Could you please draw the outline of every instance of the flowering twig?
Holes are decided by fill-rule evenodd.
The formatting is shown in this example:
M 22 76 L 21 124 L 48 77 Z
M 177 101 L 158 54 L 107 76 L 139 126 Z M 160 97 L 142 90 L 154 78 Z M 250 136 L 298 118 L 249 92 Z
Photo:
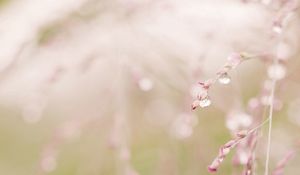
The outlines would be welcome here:
M 247 143 L 249 144 L 250 150 L 246 166 L 242 175 L 252 175 L 253 173 L 253 166 L 255 159 L 255 150 L 257 142 L 257 132 L 256 132 L 252 134 L 250 138 L 249 138 Z
M 215 77 L 207 80 L 203 82 L 199 82 L 200 89 L 195 100 L 193 102 L 191 107 L 193 111 L 194 110 L 199 106 L 203 108 L 209 106 L 211 103 L 208 92 L 211 86 L 217 82 L 221 83 L 222 84 L 229 84 L 231 80 L 231 78 L 229 74 L 230 71 L 234 69 L 244 61 L 248 60 L 249 59 L 264 56 L 264 54 L 252 55 L 242 52 L 244 53 L 232 53 L 227 57 L 228 62 L 217 72 Z
M 218 156 L 217 156 L 209 166 L 208 169 L 209 172 L 216 172 L 219 167 L 223 161 L 227 154 L 229 154 L 229 152 L 245 138 L 249 136 L 253 133 L 255 132 L 265 124 L 268 122 L 269 122 L 269 118 L 256 127 L 248 131 L 247 130 L 243 130 L 237 133 L 236 138 L 233 139 L 229 141 L 222 146 L 220 147 Z
M 281 34 L 283 26 L 286 25 L 287 20 L 290 16 L 294 10 L 298 8 L 297 1 L 298 0 L 288 0 L 283 6 L 281 9 L 280 13 L 278 15 L 273 21 L 273 31 L 278 34 Z M 278 77 L 274 76 L 276 77 L 272 77 L 271 92 L 270 96 L 269 121 L 268 135 L 267 150 L 265 166 L 265 173 L 263 174 L 268 175 L 269 173 L 269 164 L 271 144 L 272 124 L 273 113 L 274 103 L 274 96 L 276 83 L 279 77 Z M 273 67 L 276 66 L 278 67 L 278 57 L 275 57 L 273 63 Z M 281 37 L 279 35 L 278 38 L 280 42 Z

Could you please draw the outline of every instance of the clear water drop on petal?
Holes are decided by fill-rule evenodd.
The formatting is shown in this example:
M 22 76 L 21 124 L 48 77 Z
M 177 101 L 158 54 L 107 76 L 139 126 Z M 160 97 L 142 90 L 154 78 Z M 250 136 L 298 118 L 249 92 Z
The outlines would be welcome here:
M 231 81 L 231 77 L 226 73 L 225 73 L 221 75 L 220 76 L 218 79 L 219 83 L 224 84 L 229 84 Z
M 211 104 L 211 99 L 210 101 L 209 97 L 207 97 L 205 98 L 201 100 L 200 99 L 199 106 L 203 108 L 206 107 L 210 106 Z

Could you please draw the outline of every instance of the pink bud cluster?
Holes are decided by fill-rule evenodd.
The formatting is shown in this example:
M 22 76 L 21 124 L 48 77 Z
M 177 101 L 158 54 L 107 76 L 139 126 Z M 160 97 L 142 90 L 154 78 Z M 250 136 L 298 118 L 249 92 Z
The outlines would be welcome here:
M 249 145 L 249 150 L 248 159 L 242 175 L 252 175 L 253 173 L 253 169 L 255 158 L 255 152 L 257 141 L 257 132 L 255 132 L 249 136 L 248 140 L 247 141 L 247 145 Z
M 250 100 L 249 105 L 250 111 L 255 111 L 253 116 L 261 116 L 260 112 L 261 113 L 264 106 L 272 106 L 271 110 L 275 109 L 279 110 L 282 106 L 281 102 L 273 97 L 275 84 L 276 81 L 281 80 L 286 77 L 286 69 L 284 65 L 284 61 L 289 54 L 288 50 L 283 42 L 278 44 L 277 52 L 275 55 L 269 54 L 260 55 L 266 63 L 268 61 L 272 63 L 270 63 L 267 70 L 268 79 L 266 81 L 261 94 L 258 98 L 254 98 Z M 226 156 L 231 150 L 233 148 L 240 145 L 241 140 L 248 137 L 245 143 L 247 144 L 242 151 L 246 152 L 247 158 L 246 165 L 242 175 L 252 175 L 254 170 L 253 169 L 255 158 L 255 151 L 257 139 L 257 134 L 253 133 L 269 120 L 266 120 L 256 128 L 242 134 L 231 140 L 224 145 L 220 147 L 219 153 L 217 157 L 213 160 L 212 164 L 208 168 L 209 172 L 216 172 Z M 273 31 L 278 38 L 282 32 L 282 31 L 287 21 L 291 16 L 293 11 L 297 8 L 297 0 L 284 0 L 280 1 L 280 5 L 277 11 L 278 12 L 273 21 Z M 238 56 L 244 59 L 240 59 L 236 62 L 232 61 L 231 64 L 225 64 L 222 68 L 217 74 L 216 78 L 212 79 L 213 84 L 218 80 L 222 84 L 227 84 L 230 82 L 230 78 L 228 78 L 228 72 L 233 69 L 241 63 L 245 58 L 253 58 L 247 55 L 245 56 L 241 54 Z M 292 157 L 293 153 L 290 153 L 280 162 L 275 170 L 272 175 L 283 175 L 283 169 L 288 161 Z M 266 169 L 265 174 L 269 174 L 268 173 L 269 162 L 268 164 L 270 150 L 267 154 Z M 270 126 L 272 126 L 272 112 L 269 118 L 270 122 Z M 224 77 L 227 79 L 221 81 L 219 80 Z M 269 141 L 271 133 L 269 130 Z M 277 59 L 274 62 L 274 56 Z
M 198 88 L 200 88 L 197 93 L 197 99 L 193 101 L 192 106 L 191 105 L 192 110 L 194 110 L 198 107 L 200 106 L 201 107 L 205 107 L 210 105 L 210 100 L 208 95 L 208 91 L 210 87 L 214 82 L 210 80 L 208 80 L 204 82 L 199 82 L 198 86 L 201 86 Z M 206 101 L 208 105 L 205 105 L 205 103 L 202 103 Z
M 226 156 L 231 150 L 233 148 L 244 138 L 249 134 L 248 131 L 244 130 L 243 130 L 239 132 L 238 132 L 235 139 L 233 139 L 227 142 L 227 143 L 220 147 L 218 156 L 214 159 L 212 163 L 208 166 L 208 171 L 211 172 L 216 172 L 219 167 L 223 161 Z
M 243 53 L 239 53 L 233 52 L 235 53 L 232 53 L 228 56 L 227 61 L 218 72 L 217 72 L 215 77 L 207 80 L 203 82 L 199 82 L 198 84 L 199 88 L 200 89 L 196 95 L 195 99 L 192 104 L 191 106 L 192 110 L 194 110 L 198 107 L 205 107 L 210 106 L 211 102 L 209 98 L 208 92 L 211 86 L 217 82 L 217 81 L 222 84 L 229 84 L 231 80 L 229 73 L 232 69 L 234 69 L 240 64 L 244 61 L 251 58 L 255 57 L 257 56 L 250 56 L 249 54 Z

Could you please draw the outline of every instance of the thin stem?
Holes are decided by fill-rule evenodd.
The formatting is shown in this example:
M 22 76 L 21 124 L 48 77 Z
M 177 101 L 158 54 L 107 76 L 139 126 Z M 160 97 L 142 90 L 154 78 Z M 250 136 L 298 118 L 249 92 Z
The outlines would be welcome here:
M 234 147 L 238 144 L 243 140 L 249 136 L 251 136 L 249 135 L 255 132 L 263 126 L 268 122 L 269 122 L 269 118 L 268 118 L 265 120 L 260 124 L 254 128 L 253 128 L 247 132 L 247 135 L 241 139 L 239 139 L 236 143 L 231 146 Z
M 259 129 L 260 128 L 265 124 L 268 122 L 269 122 L 270 119 L 268 118 L 265 120 L 259 125 L 249 131 L 248 133 L 252 133 Z
M 274 101 L 273 103 L 274 99 L 274 96 L 276 83 L 276 79 L 273 79 L 272 81 L 272 85 L 270 97 L 270 101 L 269 114 L 268 118 L 269 120 L 268 137 L 267 148 L 266 156 L 265 169 L 265 173 L 263 174 L 268 175 L 269 173 L 269 164 L 271 148 L 271 143 L 272 127 L 273 113 Z
M 268 53 L 265 52 L 254 54 L 253 55 L 243 52 L 242 51 L 241 55 L 243 58 L 243 59 L 247 60 L 256 58 L 260 58 L 267 55 Z

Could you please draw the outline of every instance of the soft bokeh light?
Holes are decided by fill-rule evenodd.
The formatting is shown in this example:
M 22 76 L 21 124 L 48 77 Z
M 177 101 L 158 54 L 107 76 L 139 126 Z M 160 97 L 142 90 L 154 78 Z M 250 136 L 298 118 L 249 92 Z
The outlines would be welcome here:
M 300 101 L 299 85 L 300 27 L 298 1 L 294 0 L 134 0 L 63 0 L 55 2 L 51 0 L 0 0 L 0 168 L 0 174 L 15 175 L 100 175 L 188 175 L 209 174 L 208 170 L 217 174 L 236 174 L 247 173 L 264 174 L 266 168 L 265 159 L 270 157 L 270 175 L 279 175 L 284 170 L 285 174 L 297 174 L 300 161 L 299 151 Z M 273 131 L 271 136 L 272 140 L 268 143 L 268 119 L 272 110 Z M 271 145 L 270 155 L 267 145 Z

